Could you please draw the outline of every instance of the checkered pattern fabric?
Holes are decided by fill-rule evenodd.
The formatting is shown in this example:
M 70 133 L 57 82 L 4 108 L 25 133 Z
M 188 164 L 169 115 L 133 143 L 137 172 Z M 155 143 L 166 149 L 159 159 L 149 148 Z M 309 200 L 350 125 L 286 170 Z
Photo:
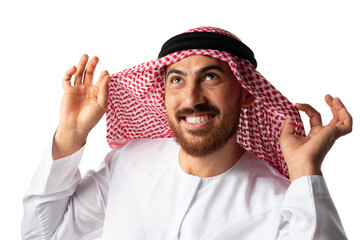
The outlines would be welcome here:
M 168 138 L 174 136 L 168 124 L 164 98 L 165 94 L 165 75 L 163 67 L 179 61 L 188 56 L 196 54 L 210 56 L 227 62 L 240 84 L 256 98 L 255 102 L 250 106 L 241 110 L 240 118 L 237 135 L 237 139 L 240 145 L 245 149 L 271 165 L 283 175 L 289 177 L 288 170 L 280 149 L 278 142 L 285 117 L 291 118 L 296 124 L 295 134 L 305 136 L 304 128 L 299 113 L 292 103 L 286 98 L 255 69 L 249 61 L 241 59 L 226 52 L 210 49 L 191 49 L 173 53 L 158 59 L 144 63 L 111 75 L 109 86 L 109 101 L 107 113 L 107 139 L 111 148 L 121 145 L 133 139 L 144 138 Z M 214 32 L 227 35 L 239 40 L 237 37 L 225 30 L 211 27 L 200 27 L 187 32 L 201 31 Z

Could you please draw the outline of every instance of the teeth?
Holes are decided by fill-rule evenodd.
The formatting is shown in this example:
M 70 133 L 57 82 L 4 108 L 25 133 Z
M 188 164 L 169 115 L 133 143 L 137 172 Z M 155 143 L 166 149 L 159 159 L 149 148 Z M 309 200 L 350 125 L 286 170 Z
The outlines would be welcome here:
M 212 118 L 213 117 L 206 115 L 202 115 L 204 116 L 194 117 L 189 116 L 185 118 L 186 121 L 193 124 L 197 124 L 208 120 Z

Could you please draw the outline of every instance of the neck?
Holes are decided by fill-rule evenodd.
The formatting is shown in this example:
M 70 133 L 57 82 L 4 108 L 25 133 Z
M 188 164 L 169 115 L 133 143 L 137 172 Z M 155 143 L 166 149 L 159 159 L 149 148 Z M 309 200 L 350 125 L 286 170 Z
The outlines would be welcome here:
M 202 157 L 196 157 L 189 155 L 181 148 L 179 154 L 179 163 L 184 172 L 193 175 L 205 178 L 206 177 L 211 177 L 216 176 L 224 172 L 234 165 L 238 160 L 245 152 L 236 141 L 236 135 L 233 136 L 226 144 L 212 154 Z

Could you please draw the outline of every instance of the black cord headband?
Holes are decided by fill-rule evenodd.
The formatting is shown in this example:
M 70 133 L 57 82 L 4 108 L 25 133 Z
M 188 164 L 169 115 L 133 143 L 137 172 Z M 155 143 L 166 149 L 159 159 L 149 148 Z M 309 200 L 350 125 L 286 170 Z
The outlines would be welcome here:
M 225 51 L 234 55 L 240 58 L 250 61 L 252 65 L 256 68 L 257 64 L 254 54 L 250 48 L 240 41 L 236 39 L 229 36 L 217 33 L 211 32 L 191 32 L 189 33 L 184 33 L 173 37 L 164 43 L 158 56 L 160 58 L 174 52 L 179 51 L 190 49 L 213 49 L 221 51 Z

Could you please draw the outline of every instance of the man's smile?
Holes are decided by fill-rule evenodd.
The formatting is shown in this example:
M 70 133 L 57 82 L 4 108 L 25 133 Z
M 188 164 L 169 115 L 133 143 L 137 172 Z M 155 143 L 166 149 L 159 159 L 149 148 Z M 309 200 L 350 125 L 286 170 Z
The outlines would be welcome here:
M 186 126 L 187 127 L 191 129 L 196 129 L 201 128 L 207 125 L 216 115 L 215 113 L 197 113 L 199 114 L 194 114 L 186 116 L 181 117 L 181 120 Z
M 212 115 L 208 114 L 203 114 L 205 115 L 195 116 L 188 116 L 184 118 L 186 122 L 194 124 L 197 124 L 207 121 L 215 116 L 216 115 L 210 114 Z

